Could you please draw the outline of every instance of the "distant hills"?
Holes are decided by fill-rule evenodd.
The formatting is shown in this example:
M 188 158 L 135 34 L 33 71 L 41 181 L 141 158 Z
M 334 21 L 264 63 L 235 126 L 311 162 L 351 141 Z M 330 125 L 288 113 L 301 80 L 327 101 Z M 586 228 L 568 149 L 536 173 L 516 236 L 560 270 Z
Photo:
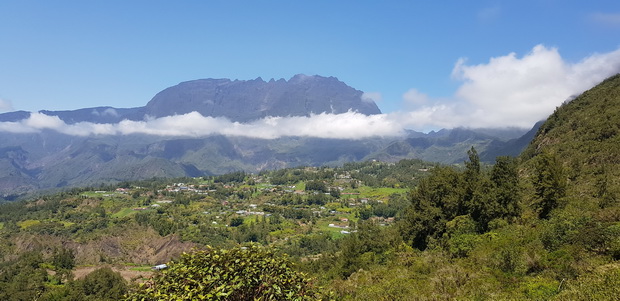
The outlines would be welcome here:
M 529 133 L 519 129 L 446 129 L 428 134 L 411 131 L 405 137 L 361 139 L 356 140 L 301 137 L 286 137 L 275 139 L 263 139 L 216 135 L 199 138 L 153 136 L 149 135 L 94 135 L 83 137 L 67 135 L 50 130 L 33 133 L 16 133 L 0 132 L 0 198 L 10 199 L 41 190 L 77 186 L 93 185 L 146 178 L 212 175 L 241 170 L 250 172 L 295 166 L 339 165 L 346 162 L 368 160 L 396 161 L 407 157 L 450 164 L 463 162 L 467 151 L 472 145 L 477 148 L 483 160 L 491 162 L 498 155 L 517 155 L 532 139 L 536 127 Z M 381 114 L 373 100 L 363 99 L 363 93 L 332 77 L 297 75 L 290 79 L 264 81 L 260 78 L 246 81 L 223 79 L 206 79 L 184 82 L 159 92 L 144 107 L 130 108 L 97 107 L 68 111 L 40 111 L 45 115 L 56 116 L 69 125 L 85 122 L 102 124 L 178 115 L 196 111 L 204 116 L 223 117 L 236 122 L 246 122 L 269 116 L 308 116 L 312 114 L 329 113 L 337 114 L 352 111 L 368 115 Z M 30 116 L 29 112 L 20 111 L 0 114 L 0 122 L 17 122 Z

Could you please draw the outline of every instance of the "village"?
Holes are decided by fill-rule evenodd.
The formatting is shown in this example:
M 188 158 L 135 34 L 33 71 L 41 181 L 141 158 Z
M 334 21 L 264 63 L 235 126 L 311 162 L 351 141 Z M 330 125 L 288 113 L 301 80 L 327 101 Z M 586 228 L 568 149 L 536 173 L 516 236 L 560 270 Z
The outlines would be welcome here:
M 157 187 L 152 186 L 126 185 L 109 191 L 105 190 L 87 191 L 82 193 L 82 198 L 97 198 L 103 201 L 105 208 L 113 217 L 147 220 L 154 228 L 158 228 L 158 224 L 174 224 L 174 230 L 159 231 L 163 235 L 173 232 L 178 233 L 184 238 L 202 243 L 211 243 L 196 239 L 196 232 L 204 232 L 207 227 L 217 231 L 243 230 L 259 223 L 268 223 L 272 225 L 269 232 L 260 236 L 270 242 L 285 240 L 296 235 L 314 233 L 326 233 L 336 238 L 356 232 L 359 220 L 368 220 L 380 226 L 386 226 L 394 223 L 396 210 L 386 210 L 391 202 L 401 199 L 408 189 L 388 187 L 369 187 L 359 180 L 353 179 L 349 172 L 333 173 L 327 178 L 323 175 L 314 179 L 305 179 L 287 183 L 278 180 L 272 181 L 273 174 L 245 174 L 241 177 L 230 181 L 216 177 L 206 178 L 190 178 L 182 182 L 158 183 Z M 290 172 L 307 176 L 322 173 L 312 167 Z

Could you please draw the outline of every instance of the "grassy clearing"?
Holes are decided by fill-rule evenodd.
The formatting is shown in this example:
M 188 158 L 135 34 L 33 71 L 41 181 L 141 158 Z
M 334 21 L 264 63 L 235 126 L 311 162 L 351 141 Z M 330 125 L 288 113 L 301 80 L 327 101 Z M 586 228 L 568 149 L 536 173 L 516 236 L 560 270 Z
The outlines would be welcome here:
M 290 237 L 290 236 L 295 234 L 296 233 L 295 229 L 291 228 L 284 228 L 286 229 L 278 230 L 277 230 L 269 232 L 269 235 L 273 237 L 278 239 L 282 239 L 286 237 Z
M 393 188 L 383 187 L 379 188 L 365 187 L 360 187 L 359 190 L 360 193 L 359 198 L 366 198 L 380 200 L 388 200 L 390 195 L 395 194 L 400 194 L 408 192 L 410 190 L 407 188 Z
M 97 193 L 92 191 L 86 191 L 88 192 L 83 192 L 82 195 L 83 197 L 87 197 L 92 198 L 102 196 L 102 194 L 101 193 Z
M 26 229 L 30 227 L 41 223 L 41 221 L 39 220 L 25 220 L 23 221 L 17 222 L 17 225 L 22 229 Z
M 134 266 L 130 268 L 129 269 L 129 270 L 134 271 L 142 271 L 140 272 L 152 271 L 152 266 L 148 266 L 144 265 L 145 266 Z
M 62 223 L 65 228 L 69 227 L 75 224 L 75 223 L 67 221 L 61 220 L 62 221 L 57 221 L 61 223 Z
M 121 218 L 137 213 L 138 211 L 132 209 L 134 208 L 124 208 L 119 211 L 113 214 L 112 217 L 115 218 Z
M 306 183 L 304 182 L 300 182 L 295 185 L 295 190 L 298 190 L 305 191 L 306 185 Z
M 339 231 L 345 230 L 349 230 L 350 229 L 346 229 L 331 227 L 329 227 L 329 224 L 334 223 L 334 222 L 323 220 L 322 221 L 318 221 L 316 224 L 317 227 L 320 232 L 328 233 L 330 234 L 332 238 L 337 239 L 335 238 L 340 238 L 346 235 L 347 234 L 343 234 Z

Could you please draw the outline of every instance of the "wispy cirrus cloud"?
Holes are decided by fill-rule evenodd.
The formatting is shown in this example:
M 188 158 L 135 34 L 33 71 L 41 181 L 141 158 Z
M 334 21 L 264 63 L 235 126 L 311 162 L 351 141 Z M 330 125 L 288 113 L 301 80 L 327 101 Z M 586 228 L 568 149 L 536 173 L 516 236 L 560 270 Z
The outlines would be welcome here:
M 499 19 L 499 18 L 501 14 L 501 10 L 500 6 L 495 5 L 497 6 L 486 7 L 477 12 L 477 19 L 482 22 L 491 22 L 496 20 Z
M 596 13 L 592 13 L 587 16 L 588 20 L 589 20 L 595 23 L 608 27 L 619 28 L 620 30 L 620 13 L 604 13 L 598 12 Z

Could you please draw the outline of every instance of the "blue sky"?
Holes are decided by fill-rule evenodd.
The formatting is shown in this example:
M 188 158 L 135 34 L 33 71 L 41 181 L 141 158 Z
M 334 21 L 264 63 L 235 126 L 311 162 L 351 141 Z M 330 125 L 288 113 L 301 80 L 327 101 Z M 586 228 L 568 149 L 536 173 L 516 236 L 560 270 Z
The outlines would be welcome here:
M 568 96 L 594 85 L 580 76 L 587 70 L 587 79 L 595 81 L 620 71 L 620 1 L 570 1 L 552 0 L 522 1 L 77 1 L 0 1 L 0 111 L 25 110 L 64 110 L 100 106 L 129 107 L 144 106 L 158 91 L 183 81 L 204 78 L 254 79 L 289 78 L 296 74 L 333 76 L 374 98 L 383 112 L 406 118 L 420 118 L 425 121 L 410 126 L 420 128 L 467 125 L 476 126 L 525 126 L 529 123 L 476 122 L 469 120 L 435 122 L 432 112 L 442 112 L 446 120 L 461 120 L 455 114 L 474 104 L 476 109 L 464 113 L 471 115 L 490 115 L 485 108 L 494 104 L 476 98 L 498 98 L 498 95 L 487 95 L 489 82 L 482 83 L 504 68 L 518 72 L 524 63 L 529 71 L 537 74 L 538 63 L 544 69 L 548 61 L 558 60 L 548 75 L 556 79 L 545 89 L 566 90 L 540 110 L 542 116 Z M 505 92 L 526 90 L 537 83 L 521 82 L 519 86 L 506 86 Z M 557 87 L 568 78 L 578 83 L 588 82 L 576 88 Z M 506 77 L 503 82 L 492 84 L 500 88 L 512 79 Z M 522 101 L 514 95 L 510 101 L 514 103 Z M 538 97 L 535 90 L 526 97 Z M 505 119 L 498 114 L 494 120 Z M 564 77 L 557 74 L 570 73 Z

